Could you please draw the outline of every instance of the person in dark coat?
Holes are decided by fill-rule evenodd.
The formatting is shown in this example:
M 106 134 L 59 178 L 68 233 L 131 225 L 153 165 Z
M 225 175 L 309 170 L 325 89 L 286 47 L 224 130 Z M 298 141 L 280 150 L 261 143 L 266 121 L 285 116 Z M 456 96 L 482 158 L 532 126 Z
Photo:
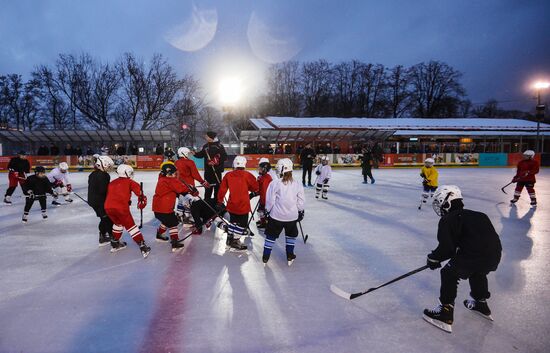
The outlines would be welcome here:
M 37 153 L 37 155 L 44 156 L 49 154 L 49 150 L 48 150 L 47 146 L 43 145 L 41 145 L 38 150 Z
M 20 151 L 17 156 L 11 158 L 8 164 L 8 187 L 6 191 L 4 199 L 4 203 L 10 205 L 12 204 L 11 197 L 16 188 L 19 183 L 23 192 L 25 192 L 25 182 L 27 177 L 26 174 L 31 172 L 30 171 L 31 166 L 26 156 L 26 151 Z
M 445 185 L 439 187 L 434 195 L 433 207 L 435 212 L 441 216 L 438 226 L 437 238 L 439 245 L 427 257 L 427 266 L 433 270 L 441 267 L 441 261 L 450 260 L 441 270 L 440 304 L 433 309 L 425 309 L 423 318 L 428 322 L 448 332 L 452 331 L 454 304 L 457 293 L 457 287 L 460 279 L 468 279 L 470 284 L 470 294 L 471 298 L 464 301 L 466 308 L 475 312 L 492 321 L 491 312 L 487 304 L 487 300 L 491 295 L 488 288 L 487 273 L 496 270 L 501 258 L 502 247 L 499 237 L 487 215 L 483 213 L 465 209 L 460 189 L 453 185 Z
M 162 146 L 159 144 L 158 143 L 155 149 L 155 154 L 158 155 L 163 155 L 163 151 L 164 153 Z
M 215 184 L 215 188 L 206 188 L 204 198 L 208 199 L 212 198 L 212 192 L 214 192 L 214 198 L 217 196 L 219 191 L 222 177 L 222 173 L 224 170 L 224 163 L 227 158 L 227 155 L 225 149 L 218 139 L 216 133 L 212 131 L 208 131 L 205 136 L 207 143 L 203 145 L 201 151 L 193 153 L 196 158 L 204 158 L 204 179 L 211 185 Z
M 363 154 L 359 156 L 360 161 L 361 159 L 361 164 L 363 179 L 364 179 L 363 184 L 367 184 L 368 182 L 368 178 L 370 178 L 372 184 L 374 184 L 375 180 L 372 175 L 372 166 L 373 162 L 372 153 L 371 153 L 366 149 L 368 148 L 363 148 L 362 152 Z
M 305 147 L 300 154 L 300 159 L 302 166 L 302 181 L 304 188 L 306 185 L 306 172 L 308 175 L 308 182 L 307 186 L 312 187 L 311 178 L 312 171 L 314 158 L 316 157 L 315 151 L 314 151 L 309 142 Z
M 55 156 L 59 155 L 59 151 L 60 152 L 58 147 L 53 142 L 50 146 L 50 154 L 51 156 Z
M 104 208 L 104 204 L 107 196 L 107 191 L 110 180 L 109 170 L 114 166 L 113 160 L 108 156 L 98 156 L 94 165 L 94 171 L 88 176 L 88 203 L 94 210 L 98 218 L 100 218 L 100 222 L 98 226 L 99 232 L 99 246 L 103 246 L 109 244 L 112 237 L 112 229 L 113 223 L 106 213 Z
M 28 177 L 25 184 L 25 189 L 24 193 L 26 198 L 22 220 L 23 223 L 27 223 L 29 212 L 36 199 L 40 203 L 43 220 L 48 218 L 46 213 L 47 205 L 46 198 L 46 194 L 56 195 L 51 186 L 46 174 L 45 168 L 41 166 L 37 166 L 35 169 L 35 174 Z
M 122 156 L 126 154 L 126 150 L 124 146 L 122 144 L 120 145 L 116 148 L 116 154 L 120 156 Z

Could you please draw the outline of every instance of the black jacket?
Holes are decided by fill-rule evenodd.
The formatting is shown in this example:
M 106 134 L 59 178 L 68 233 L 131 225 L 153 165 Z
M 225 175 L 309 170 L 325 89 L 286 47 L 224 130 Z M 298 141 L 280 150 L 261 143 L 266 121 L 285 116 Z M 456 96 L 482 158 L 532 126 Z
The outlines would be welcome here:
M 208 164 L 209 160 L 214 158 L 217 155 L 219 155 L 220 161 L 218 165 L 214 168 L 218 173 L 222 173 L 224 169 L 224 164 L 227 158 L 227 156 L 224 146 L 218 141 L 213 142 L 204 144 L 201 151 L 195 153 L 195 158 L 204 158 L 204 166 L 205 174 L 210 172 L 212 169 Z
M 47 177 L 40 178 L 36 175 L 31 175 L 26 179 L 25 186 L 25 194 L 28 194 L 29 189 L 30 191 L 31 189 L 35 196 L 49 194 L 54 194 L 50 183 Z
M 88 182 L 88 202 L 90 206 L 94 207 L 98 207 L 103 206 L 107 195 L 107 191 L 108 185 L 110 181 L 110 175 L 104 171 L 95 170 L 89 175 Z
M 11 158 L 8 164 L 8 169 L 20 173 L 30 173 L 30 164 L 28 160 L 27 159 L 23 159 L 17 156 L 18 157 L 15 157 Z
M 487 272 L 496 270 L 500 261 L 502 248 L 499 237 L 487 215 L 483 213 L 461 208 L 452 211 L 442 217 L 439 222 L 437 238 L 439 243 L 438 247 L 428 256 L 439 261 L 444 261 L 450 258 L 453 265 L 460 269 L 471 272 Z
M 305 148 L 301 151 L 300 156 L 300 160 L 302 164 L 306 163 L 309 164 L 313 164 L 313 159 L 314 159 L 316 155 L 314 150 L 311 148 Z

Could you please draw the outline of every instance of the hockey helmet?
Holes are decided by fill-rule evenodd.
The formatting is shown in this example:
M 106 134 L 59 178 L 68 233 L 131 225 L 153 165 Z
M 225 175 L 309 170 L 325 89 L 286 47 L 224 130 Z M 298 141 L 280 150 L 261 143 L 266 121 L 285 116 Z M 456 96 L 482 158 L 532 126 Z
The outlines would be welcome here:
M 269 159 L 265 157 L 263 157 L 258 161 L 258 165 L 262 165 L 261 164 L 266 162 L 269 163 L 270 163 Z
M 35 174 L 44 173 L 46 172 L 45 168 L 42 166 L 36 166 L 34 169 Z
M 186 147 L 180 147 L 177 152 L 178 156 L 178 157 L 183 158 L 187 158 L 189 157 L 190 149 Z
M 59 170 L 60 168 L 61 172 L 66 172 L 69 168 L 68 164 L 65 162 L 61 162 L 59 165 Z
M 535 156 L 535 152 L 532 150 L 527 150 L 523 152 L 523 156 L 530 158 L 533 158 Z
M 129 165 L 125 164 L 122 164 L 118 166 L 117 171 L 116 171 L 119 177 L 129 178 L 133 178 L 134 174 L 134 172 L 133 168 Z
M 174 175 L 177 171 L 177 169 L 173 163 L 169 162 L 163 162 L 161 166 L 161 171 L 162 175 L 166 176 L 170 175 Z
M 263 162 L 259 164 L 259 169 L 261 174 L 263 174 L 268 173 L 271 169 L 272 167 L 270 163 L 268 162 Z
M 246 157 L 239 155 L 240 156 L 236 156 L 233 162 L 233 168 L 246 168 L 247 161 Z
M 435 162 L 433 158 L 427 158 L 424 162 L 425 165 L 428 166 L 433 166 Z
M 451 201 L 458 199 L 462 199 L 461 191 L 458 186 L 452 185 L 441 185 L 436 191 L 433 196 L 433 201 L 432 206 L 434 210 L 437 215 L 442 216 L 448 212 L 451 207 Z
M 322 156 L 321 158 L 321 162 L 323 165 L 327 165 L 329 162 L 329 157 L 327 156 Z
M 287 172 L 292 172 L 293 168 L 293 161 L 288 158 L 282 158 L 284 159 L 280 159 L 277 163 L 276 169 L 279 176 L 281 177 Z
M 106 172 L 110 170 L 114 165 L 114 161 L 108 156 L 98 156 L 95 163 L 95 167 L 100 170 Z

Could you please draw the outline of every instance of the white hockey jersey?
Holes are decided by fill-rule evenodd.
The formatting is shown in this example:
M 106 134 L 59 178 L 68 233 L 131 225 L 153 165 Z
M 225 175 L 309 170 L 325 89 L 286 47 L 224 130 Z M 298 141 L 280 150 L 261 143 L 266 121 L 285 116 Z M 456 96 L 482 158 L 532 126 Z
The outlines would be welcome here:
M 325 165 L 319 164 L 315 169 L 316 178 L 315 183 L 318 184 L 324 184 L 323 180 L 327 179 L 330 179 L 332 170 L 330 165 Z M 318 173 L 319 171 L 319 175 L 317 175 Z
M 305 201 L 303 185 L 295 180 L 286 184 L 283 183 L 281 179 L 275 178 L 269 185 L 266 195 L 266 210 L 270 213 L 270 217 L 276 220 L 285 222 L 298 220 L 298 211 L 304 210 L 304 205 Z
M 62 173 L 58 167 L 56 167 L 47 174 L 47 177 L 50 182 L 50 183 L 54 183 L 58 181 L 62 181 L 65 186 L 69 184 L 70 184 L 69 177 L 69 171 Z

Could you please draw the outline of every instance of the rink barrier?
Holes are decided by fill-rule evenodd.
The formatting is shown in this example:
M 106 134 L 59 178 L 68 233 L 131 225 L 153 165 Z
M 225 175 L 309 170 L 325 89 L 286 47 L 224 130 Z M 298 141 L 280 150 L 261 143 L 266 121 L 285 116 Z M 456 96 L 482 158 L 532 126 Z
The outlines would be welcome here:
M 436 166 L 461 167 L 496 167 L 515 166 L 522 158 L 522 153 L 457 153 L 425 154 L 384 154 L 378 162 L 378 166 L 382 168 L 417 167 L 422 166 L 425 158 L 434 158 Z M 32 155 L 27 157 L 32 167 L 39 165 L 43 166 L 47 169 L 53 169 L 62 162 L 69 164 L 71 171 L 81 171 L 93 169 L 92 156 L 40 156 Z M 158 170 L 160 165 L 165 159 L 160 155 L 126 155 L 124 156 L 110 156 L 117 165 L 124 163 L 129 165 L 138 170 Z M 266 157 L 274 167 L 279 159 L 290 158 L 298 169 L 300 164 L 299 155 L 271 154 L 246 154 L 247 169 L 257 169 L 259 160 Z M 319 164 L 321 156 L 328 156 L 332 167 L 360 167 L 359 154 L 318 154 L 314 163 Z M 550 166 L 550 154 L 535 154 L 535 159 L 543 166 Z M 13 156 L 0 156 L 0 172 L 6 172 L 9 161 Z M 224 164 L 225 168 L 231 169 L 234 155 L 228 157 Z M 204 169 L 203 159 L 192 158 L 196 164 L 198 169 Z

